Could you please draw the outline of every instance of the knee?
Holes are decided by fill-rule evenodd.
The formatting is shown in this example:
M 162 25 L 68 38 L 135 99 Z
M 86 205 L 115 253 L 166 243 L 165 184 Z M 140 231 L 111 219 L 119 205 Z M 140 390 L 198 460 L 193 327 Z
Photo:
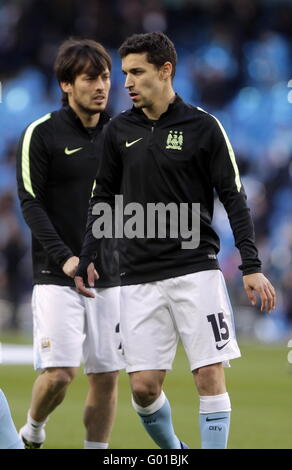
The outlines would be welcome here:
M 224 373 L 222 362 L 217 364 L 213 364 L 208 366 L 201 367 L 195 371 L 195 379 L 198 391 L 200 396 L 209 395 L 216 395 L 221 394 L 226 392 Z
M 90 387 L 96 394 L 101 395 L 108 397 L 113 396 L 116 394 L 118 380 L 119 372 L 115 371 L 116 372 L 110 372 L 95 374 L 88 374 L 89 383 Z
M 68 387 L 68 386 L 72 381 L 75 375 L 75 374 L 71 369 L 67 368 L 56 368 L 52 369 L 48 369 L 44 372 L 46 375 L 47 382 L 47 386 L 52 395 L 54 395 L 62 391 Z
M 132 392 L 134 400 L 137 404 L 143 407 L 147 407 L 155 401 L 161 393 L 161 389 L 160 385 L 154 382 L 150 381 L 136 380 L 132 380 Z

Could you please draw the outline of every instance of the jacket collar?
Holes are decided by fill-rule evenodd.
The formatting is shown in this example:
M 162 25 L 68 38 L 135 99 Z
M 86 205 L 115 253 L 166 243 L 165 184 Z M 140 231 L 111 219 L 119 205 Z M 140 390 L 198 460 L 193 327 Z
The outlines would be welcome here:
M 174 101 L 170 103 L 166 111 L 160 116 L 158 120 L 162 120 L 161 119 L 170 115 L 176 110 L 179 105 L 183 103 L 183 100 L 176 92 Z M 150 121 L 154 121 L 147 117 L 141 108 L 136 108 L 134 105 L 131 109 L 131 111 L 135 114 L 145 118 L 145 120 Z
M 66 114 L 72 122 L 76 124 L 83 129 L 86 130 L 80 119 L 73 109 L 68 105 L 62 107 Z M 96 127 L 96 131 L 97 130 L 101 128 L 110 120 L 110 117 L 107 112 L 103 111 L 100 114 L 100 118 L 98 123 Z

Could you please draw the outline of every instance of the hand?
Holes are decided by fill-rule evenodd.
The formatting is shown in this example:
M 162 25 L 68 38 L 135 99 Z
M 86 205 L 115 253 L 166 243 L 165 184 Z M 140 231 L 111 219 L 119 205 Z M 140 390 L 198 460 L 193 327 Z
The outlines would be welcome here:
M 243 280 L 244 288 L 246 292 L 248 297 L 253 305 L 256 305 L 256 296 L 254 291 L 258 292 L 261 299 L 261 312 L 266 308 L 267 312 L 269 312 L 273 309 L 275 309 L 276 303 L 276 296 L 275 289 L 267 278 L 261 273 L 255 273 L 243 276 Z
M 86 297 L 93 298 L 96 296 L 90 290 L 85 287 L 84 281 L 84 277 L 86 277 L 86 274 L 85 276 L 77 275 L 74 279 L 77 292 Z M 87 273 L 87 280 L 90 287 L 94 287 L 95 280 L 99 279 L 99 275 L 95 269 L 94 264 L 91 262 L 87 267 L 86 271 Z M 77 274 L 82 271 L 82 267 L 80 266 L 79 265 Z
M 72 278 L 74 278 L 79 262 L 79 258 L 75 256 L 72 256 L 66 261 L 62 268 L 64 273 L 68 276 Z

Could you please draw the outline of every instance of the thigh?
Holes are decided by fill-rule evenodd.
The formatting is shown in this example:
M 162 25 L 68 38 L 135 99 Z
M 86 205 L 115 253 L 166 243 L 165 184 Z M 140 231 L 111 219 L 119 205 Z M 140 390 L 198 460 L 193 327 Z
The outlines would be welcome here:
M 232 308 L 231 307 L 223 276 L 220 270 L 209 270 L 175 278 L 169 281 L 173 283 L 169 288 L 169 294 L 176 324 L 190 363 L 191 371 L 206 365 L 223 362 L 226 367 L 229 359 L 240 357 L 240 352 L 236 341 Z
M 83 305 L 74 289 L 66 286 L 48 285 L 35 285 L 33 290 L 32 301 L 32 305 L 34 329 L 34 361 L 36 369 L 42 369 L 52 367 L 79 367 L 82 355 L 82 345 L 84 338 L 84 309 Z
M 99 373 L 116 371 L 124 368 L 124 360 L 122 354 L 122 350 L 120 332 L 120 287 L 112 287 L 103 289 L 94 289 L 95 298 L 91 299 L 84 298 L 86 313 L 86 337 L 84 342 L 83 353 L 86 374 L 95 373 Z
M 178 335 L 170 312 L 168 303 L 163 293 L 159 282 L 125 286 L 121 286 L 121 328 L 122 344 L 124 349 L 127 372 L 131 372 L 145 370 L 154 370 L 158 369 L 165 370 L 171 369 L 172 364 L 176 349 Z

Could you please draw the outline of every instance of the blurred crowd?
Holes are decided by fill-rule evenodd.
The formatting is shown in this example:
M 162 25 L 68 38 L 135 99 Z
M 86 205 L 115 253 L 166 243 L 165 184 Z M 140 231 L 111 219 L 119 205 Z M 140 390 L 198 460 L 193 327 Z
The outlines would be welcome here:
M 0 147 L 0 327 L 21 327 L 20 305 L 29 298 L 31 286 L 31 269 L 29 252 L 30 236 L 21 216 L 17 200 L 15 180 L 15 156 L 17 141 L 24 128 L 32 121 L 60 106 L 60 92 L 52 71 L 57 46 L 67 37 L 90 37 L 103 43 L 109 50 L 113 59 L 112 89 L 109 110 L 113 115 L 130 106 L 124 86 L 116 49 L 127 36 L 137 32 L 162 31 L 169 35 L 176 45 L 179 58 L 174 88 L 186 101 L 203 108 L 221 120 L 233 145 L 255 224 L 257 242 L 265 273 L 277 287 L 278 307 L 269 324 L 261 323 L 257 336 L 265 340 L 282 339 L 292 326 L 292 69 L 292 4 L 290 0 L 82 0 L 0 0 L 0 78 L 1 82 L 0 125 L 1 132 Z M 241 312 L 238 324 L 244 330 L 244 315 L 248 318 L 250 310 L 238 269 L 240 262 L 224 210 L 217 201 L 214 222 L 223 242 L 220 259 L 236 312 Z

